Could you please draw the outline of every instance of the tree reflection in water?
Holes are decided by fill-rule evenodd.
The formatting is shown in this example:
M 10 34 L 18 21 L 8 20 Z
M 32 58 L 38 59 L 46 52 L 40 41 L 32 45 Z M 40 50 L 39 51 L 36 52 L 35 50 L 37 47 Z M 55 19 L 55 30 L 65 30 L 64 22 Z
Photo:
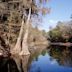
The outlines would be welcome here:
M 32 70 L 35 70 L 33 72 L 42 72 L 43 67 L 41 70 L 41 65 L 39 64 L 43 63 L 45 66 L 45 64 L 48 66 L 45 67 L 47 70 L 50 64 L 50 62 L 52 62 L 56 64 L 58 64 L 54 66 L 54 67 L 58 65 L 59 66 L 68 67 L 72 67 L 72 56 L 71 58 L 72 54 L 72 47 L 68 47 L 70 48 L 66 47 L 53 46 L 49 46 L 51 47 L 48 47 L 48 49 L 44 48 L 39 48 L 34 52 L 30 55 L 26 56 L 17 56 L 17 55 L 9 57 L 10 58 L 0 58 L 0 72 L 32 72 Z M 46 58 L 47 60 L 45 63 Z
M 66 47 L 56 46 L 51 46 L 50 48 L 49 55 L 58 61 L 59 65 L 67 66 L 72 67 L 72 50 L 71 49 L 72 47 L 68 47 L 70 48 Z
M 27 56 L 20 56 L 22 57 L 17 56 L 13 56 L 13 59 L 12 57 L 10 58 L 1 58 L 0 61 L 0 72 L 27 72 L 27 68 L 28 64 L 26 63 L 28 63 L 29 55 Z
M 19 71 L 15 62 L 12 58 L 2 58 L 2 61 L 0 58 L 0 72 L 19 72 Z
M 41 53 L 44 48 L 37 48 L 37 50 L 30 55 L 25 56 L 21 56 L 15 55 L 8 58 L 0 58 L 0 72 L 28 72 L 29 67 L 32 61 L 34 60 L 38 60 L 38 57 Z

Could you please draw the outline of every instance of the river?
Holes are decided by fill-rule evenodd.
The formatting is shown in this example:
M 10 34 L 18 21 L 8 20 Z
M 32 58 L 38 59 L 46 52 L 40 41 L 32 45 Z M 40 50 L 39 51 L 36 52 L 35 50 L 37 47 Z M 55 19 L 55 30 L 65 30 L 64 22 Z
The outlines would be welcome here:
M 68 47 L 56 46 L 51 46 L 47 48 L 42 48 L 42 47 L 37 49 L 36 51 L 31 53 L 31 55 L 25 56 L 17 56 L 17 55 L 6 58 L 0 57 L 0 72 L 72 72 L 72 48 L 71 50 L 72 47 Z

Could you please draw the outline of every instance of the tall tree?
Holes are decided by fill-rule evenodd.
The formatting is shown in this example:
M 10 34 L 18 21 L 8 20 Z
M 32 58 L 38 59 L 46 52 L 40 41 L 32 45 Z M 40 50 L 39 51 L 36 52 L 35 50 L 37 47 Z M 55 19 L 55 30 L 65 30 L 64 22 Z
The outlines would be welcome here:
M 33 15 L 38 15 L 39 17 L 39 12 L 43 13 L 41 14 L 44 15 L 50 12 L 50 7 L 49 9 L 44 7 L 39 6 L 42 4 L 42 3 L 48 1 L 46 0 L 23 0 L 22 9 L 21 7 L 22 11 L 23 14 L 21 15 L 23 16 L 22 23 L 20 31 L 19 36 L 17 40 L 16 44 L 12 51 L 12 53 L 16 54 L 25 55 L 30 54 L 29 50 L 28 49 L 28 43 L 27 43 L 29 31 L 29 27 L 32 15 L 35 16 Z M 24 24 L 26 27 L 25 34 L 24 32 Z
M 24 55 L 30 54 L 28 48 L 28 43 L 27 43 L 29 31 L 29 26 L 30 22 L 29 24 L 30 20 L 31 12 L 31 7 L 29 10 L 28 20 L 27 18 L 26 25 L 26 29 L 23 39 L 22 46 L 22 50 L 20 54 L 21 55 L 25 54 Z
M 14 47 L 10 46 L 11 48 L 9 49 L 13 50 L 10 52 L 14 54 L 19 54 L 20 52 L 20 55 L 24 54 L 25 55 L 30 54 L 28 48 L 28 43 L 27 43 L 29 31 L 29 27 L 31 23 L 29 23 L 33 20 L 31 20 L 33 16 L 34 17 L 36 14 L 38 18 L 41 13 L 43 14 L 41 15 L 44 15 L 50 12 L 50 7 L 49 9 L 44 7 L 42 4 L 43 3 L 44 3 L 48 0 L 1 0 L 0 3 L 0 16 L 2 20 L 0 20 L 0 22 L 3 21 L 3 22 L 2 26 L 5 27 L 5 31 L 2 27 L 3 32 L 5 33 L 6 30 L 7 39 L 5 40 L 9 42 L 6 43 L 10 45 L 11 44 L 10 40 L 11 41 L 10 39 L 15 40 L 13 42 L 17 41 L 16 42 L 16 43 Z M 19 35 L 17 39 L 16 40 L 17 35 L 15 34 L 18 34 L 18 30 L 19 31 Z M 17 26 L 19 25 L 21 24 L 21 28 L 19 27 Z M 6 37 L 4 34 L 2 35 Z M 14 30 L 13 28 L 14 26 Z M 20 32 L 19 29 L 20 28 Z

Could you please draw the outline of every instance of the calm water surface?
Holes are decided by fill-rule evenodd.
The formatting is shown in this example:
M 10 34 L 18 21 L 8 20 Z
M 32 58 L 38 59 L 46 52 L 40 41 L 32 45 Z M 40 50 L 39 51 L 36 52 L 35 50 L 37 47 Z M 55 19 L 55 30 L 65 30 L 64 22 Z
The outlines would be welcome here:
M 0 58 L 0 72 L 72 72 L 72 48 L 71 50 L 72 47 L 69 48 L 65 47 L 57 47 L 59 46 L 51 47 L 53 46 L 50 47 L 46 49 L 44 49 L 40 48 L 33 53 L 29 56 L 19 56 L 21 57 L 17 56 L 12 56 L 9 58 Z

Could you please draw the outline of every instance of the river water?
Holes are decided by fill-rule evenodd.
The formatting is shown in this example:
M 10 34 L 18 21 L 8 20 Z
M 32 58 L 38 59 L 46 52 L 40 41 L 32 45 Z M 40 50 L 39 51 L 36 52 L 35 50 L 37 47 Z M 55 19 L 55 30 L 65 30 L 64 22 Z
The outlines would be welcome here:
M 68 47 L 70 48 L 66 47 L 52 46 L 49 47 L 45 49 L 41 48 L 39 48 L 34 52 L 31 53 L 31 55 L 25 56 L 19 56 L 15 55 L 8 58 L 2 58 L 4 57 L 0 58 L 0 72 L 72 72 L 72 48 L 71 50 L 72 47 Z

